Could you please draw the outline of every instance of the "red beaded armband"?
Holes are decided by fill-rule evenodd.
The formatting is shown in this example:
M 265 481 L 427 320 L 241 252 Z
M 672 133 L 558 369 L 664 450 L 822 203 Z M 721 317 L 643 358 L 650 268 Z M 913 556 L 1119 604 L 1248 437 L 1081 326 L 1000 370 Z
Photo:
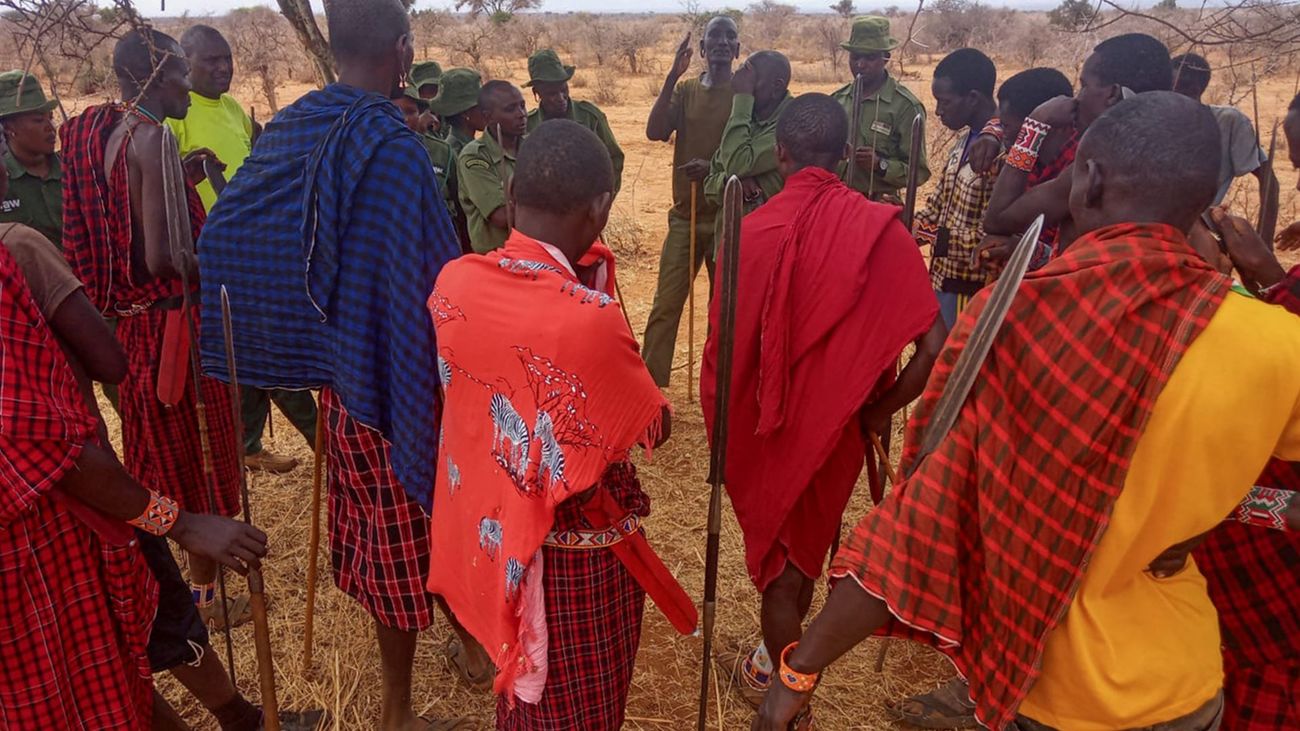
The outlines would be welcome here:
M 787 663 L 787 657 L 794 648 L 798 646 L 798 642 L 792 642 L 781 652 L 779 674 L 782 683 L 788 688 L 799 693 L 809 693 L 816 687 L 820 673 L 805 674 L 792 670 Z
M 1025 172 L 1031 172 L 1037 162 L 1040 148 L 1051 129 L 1051 126 L 1028 117 L 1022 125 L 1016 141 L 1007 154 L 1006 163 L 1012 167 Z
M 1285 514 L 1290 502 L 1295 496 L 1294 492 L 1272 488 L 1257 486 L 1252 488 L 1248 495 L 1236 508 L 1233 517 L 1236 521 L 1252 525 L 1278 530 L 1287 530 Z
M 150 491 L 150 500 L 144 512 L 136 518 L 126 521 L 131 525 L 155 536 L 163 536 L 169 532 L 178 518 L 179 510 L 177 503 L 173 500 L 155 491 Z
M 1003 141 L 1005 135 L 1004 128 L 999 117 L 991 117 L 980 131 L 979 135 L 989 135 L 995 137 L 999 142 Z

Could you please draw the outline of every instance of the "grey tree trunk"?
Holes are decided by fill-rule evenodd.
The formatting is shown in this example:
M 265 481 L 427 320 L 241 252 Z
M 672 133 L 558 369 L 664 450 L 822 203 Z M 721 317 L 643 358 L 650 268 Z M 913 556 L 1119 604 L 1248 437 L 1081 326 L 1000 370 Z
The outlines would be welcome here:
M 328 44 L 318 26 L 308 0 L 276 0 L 281 12 L 293 28 L 302 46 L 315 65 L 320 85 L 324 86 L 336 81 L 336 74 Z

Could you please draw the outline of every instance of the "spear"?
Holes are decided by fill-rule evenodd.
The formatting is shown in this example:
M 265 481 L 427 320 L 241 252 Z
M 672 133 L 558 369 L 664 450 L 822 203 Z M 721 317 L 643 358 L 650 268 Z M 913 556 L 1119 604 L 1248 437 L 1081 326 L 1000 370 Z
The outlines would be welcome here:
M 280 731 L 280 723 L 264 590 L 264 581 L 259 567 L 248 565 L 247 577 L 250 603 L 253 617 L 254 635 L 264 719 L 264 730 L 269 731 Z M 235 446 L 243 445 L 239 389 L 234 355 L 231 318 L 228 292 L 224 284 L 220 287 L 221 314 L 231 407 L 235 428 Z M 251 525 L 251 511 L 245 470 L 239 469 L 243 515 L 245 523 Z
M 856 156 L 861 118 L 862 95 L 861 84 L 862 80 L 860 75 L 855 75 L 853 81 L 853 89 L 851 97 L 851 114 L 848 135 L 849 157 L 846 170 L 845 181 L 849 188 L 853 186 L 856 166 Z
M 722 266 L 719 285 L 721 310 L 718 333 L 719 345 L 715 387 L 716 397 L 710 448 L 710 496 L 703 610 L 703 655 L 697 724 L 697 731 L 703 731 L 707 721 L 712 645 L 715 616 L 721 516 L 721 494 L 725 472 L 732 365 L 734 346 L 740 228 L 743 199 L 740 181 L 735 175 L 727 180 L 723 197 L 723 225 L 721 246 Z
M 690 184 L 690 216 L 689 255 L 687 271 L 688 285 L 688 367 L 687 382 L 688 400 L 694 402 L 694 358 L 695 336 L 694 330 L 695 312 L 695 298 L 694 294 L 695 266 L 697 239 L 696 227 L 697 223 L 697 204 L 699 185 L 698 181 L 692 180 Z
M 318 557 L 320 541 L 320 520 L 322 489 L 324 430 L 324 421 L 323 412 L 318 406 L 315 434 L 313 469 L 313 484 L 309 549 L 309 560 L 307 570 L 307 602 L 304 626 L 303 640 L 302 671 L 304 675 L 309 674 L 312 663 L 315 600 L 318 566 Z

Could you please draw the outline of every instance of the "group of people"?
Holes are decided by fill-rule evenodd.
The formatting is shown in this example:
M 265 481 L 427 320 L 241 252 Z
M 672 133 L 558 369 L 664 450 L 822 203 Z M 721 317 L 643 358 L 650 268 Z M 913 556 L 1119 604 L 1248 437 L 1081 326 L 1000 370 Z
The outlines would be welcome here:
M 920 100 L 886 70 L 897 44 L 884 17 L 857 18 L 845 43 L 853 81 L 834 94 L 790 93 L 790 61 L 771 49 L 740 59 L 739 27 L 727 16 L 710 20 L 697 47 L 706 68 L 687 79 L 697 49 L 683 40 L 647 122 L 647 138 L 674 142 L 673 196 L 653 309 L 640 347 L 618 302 L 616 256 L 600 240 L 621 185 L 623 156 L 600 109 L 568 96 L 574 69 L 549 49 L 528 59 L 535 111 L 513 84 L 415 59 L 408 14 L 398 0 L 337 0 L 326 15 L 338 82 L 304 95 L 261 127 L 230 96 L 231 50 L 215 28 L 194 25 L 178 41 L 146 26 L 123 35 L 112 54 L 121 101 L 91 107 L 57 128 L 38 79 L 21 71 L 0 74 L 0 122 L 7 145 L 0 190 L 0 609 L 0 724 L 7 728 L 187 728 L 150 680 L 168 670 L 229 731 L 261 728 L 262 711 L 239 693 L 209 642 L 207 629 L 247 622 L 247 597 L 216 589 L 221 565 L 243 573 L 269 555 L 265 533 L 239 521 L 239 469 L 293 470 L 259 443 L 271 402 L 319 449 L 327 480 L 333 582 L 373 617 L 382 679 L 378 729 L 469 729 L 466 718 L 419 718 L 410 704 L 416 639 L 442 612 L 453 630 L 444 654 L 462 681 L 494 697 L 499 730 L 618 729 L 624 722 L 647 595 L 680 632 L 695 629 L 695 606 L 651 548 L 643 523 L 651 508 L 631 456 L 670 440 L 673 412 L 665 396 L 682 308 L 699 266 L 720 263 L 727 181 L 738 178 L 742 193 L 734 333 L 713 296 L 699 388 L 707 426 L 726 393 L 725 483 L 744 537 L 745 565 L 759 595 L 761 643 L 726 647 L 716 659 L 764 729 L 815 728 L 814 694 L 824 670 L 872 633 L 926 642 L 951 658 L 960 677 L 923 696 L 890 703 L 898 719 L 929 728 L 1187 730 L 1300 727 L 1300 499 L 1300 319 L 1300 270 L 1285 271 L 1272 252 L 1273 217 L 1253 227 L 1220 206 L 1235 177 L 1255 174 L 1263 201 L 1278 200 L 1272 165 L 1240 111 L 1202 104 L 1211 65 L 1136 32 L 1098 43 L 1074 87 L 1060 71 L 1037 67 L 998 82 L 995 63 L 975 48 L 951 52 L 934 69 L 935 117 L 957 135 L 931 194 L 906 226 L 898 204 L 928 178 Z M 915 400 L 898 483 L 840 543 L 843 515 L 864 465 L 872 472 L 893 417 Z M 983 361 L 962 361 L 1003 269 L 1018 246 L 1032 246 L 1030 266 Z M 113 385 L 124 454 L 115 455 L 92 387 Z M 1300 168 L 1300 96 L 1283 123 L 1292 163 Z M 805 623 L 827 558 L 833 588 L 820 614 Z M 946 416 L 952 427 L 925 453 L 921 438 Z M 1300 247 L 1300 221 L 1277 236 L 1280 248 Z M 944 394 L 974 378 L 968 398 L 949 404 Z M 1036 241 L 1019 241 L 1039 215 L 1045 223 Z M 187 554 L 185 579 L 166 538 Z

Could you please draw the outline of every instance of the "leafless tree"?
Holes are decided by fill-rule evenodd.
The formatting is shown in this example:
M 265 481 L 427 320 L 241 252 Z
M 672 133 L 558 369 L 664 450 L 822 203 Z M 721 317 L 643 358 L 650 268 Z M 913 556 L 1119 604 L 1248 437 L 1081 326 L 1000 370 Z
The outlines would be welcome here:
M 337 76 L 327 42 L 318 25 L 308 0 L 277 0 L 280 11 L 292 28 L 301 46 L 315 67 L 319 82 L 322 86 L 334 82 Z M 330 2 L 326 0 L 325 9 L 328 14 Z M 122 2 L 127 0 L 116 0 Z
M 784 30 L 798 11 L 796 7 L 776 0 L 760 0 L 749 5 L 746 12 L 745 32 L 754 49 L 767 49 L 776 48 Z
M 256 76 L 272 114 L 279 111 L 276 87 L 288 78 L 295 59 L 292 49 L 283 42 L 289 24 L 283 17 L 267 7 L 256 6 L 232 11 L 227 18 L 227 36 L 237 64 L 242 72 Z

